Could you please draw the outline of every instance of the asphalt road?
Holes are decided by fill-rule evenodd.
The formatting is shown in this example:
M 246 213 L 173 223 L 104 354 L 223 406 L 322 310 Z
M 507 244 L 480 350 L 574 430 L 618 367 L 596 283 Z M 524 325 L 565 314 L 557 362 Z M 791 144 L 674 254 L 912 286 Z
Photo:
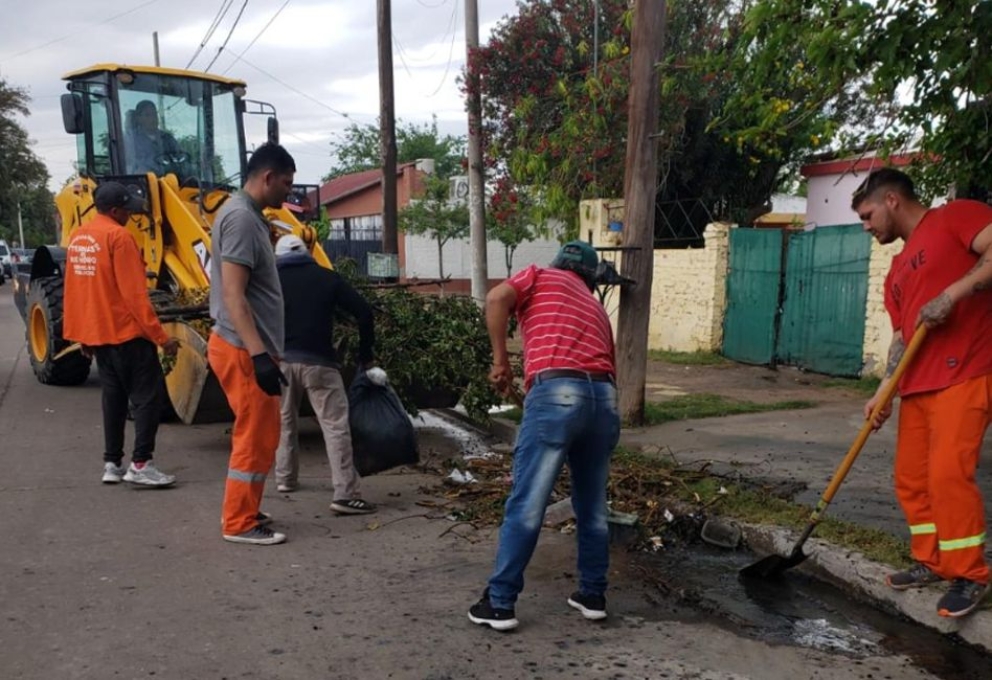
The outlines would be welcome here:
M 415 505 L 429 477 L 408 470 L 365 480 L 366 497 L 382 506 L 378 516 L 339 518 L 329 514 L 330 480 L 316 427 L 306 429 L 301 492 L 289 496 L 267 491 L 264 504 L 290 538 L 285 545 L 268 547 L 233 545 L 220 540 L 219 516 L 228 445 L 226 426 L 162 426 L 156 458 L 161 468 L 179 475 L 177 487 L 160 491 L 101 485 L 100 397 L 94 375 L 80 388 L 51 388 L 35 382 L 23 345 L 23 327 L 13 305 L 8 285 L 0 288 L 0 666 L 0 679 L 266 679 L 667 678 L 794 680 L 805 678 L 896 678 L 910 680 L 934 677 L 898 656 L 853 656 L 754 640 L 674 600 L 655 597 L 622 552 L 615 553 L 610 598 L 611 617 L 605 625 L 588 623 L 564 603 L 573 586 L 573 537 L 546 531 L 528 575 L 528 585 L 517 607 L 522 626 L 513 634 L 500 634 L 471 625 L 465 615 L 488 575 L 495 545 L 495 533 L 433 517 L 431 509 Z M 452 447 L 426 431 L 422 447 L 450 455 Z

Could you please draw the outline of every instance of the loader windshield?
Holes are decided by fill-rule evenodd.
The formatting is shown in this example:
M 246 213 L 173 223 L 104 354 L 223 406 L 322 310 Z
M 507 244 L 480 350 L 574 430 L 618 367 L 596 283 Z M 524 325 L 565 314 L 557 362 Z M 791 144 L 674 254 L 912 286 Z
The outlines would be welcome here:
M 231 88 L 223 83 L 169 75 L 136 73 L 131 83 L 120 83 L 118 91 L 118 104 L 122 130 L 125 172 L 129 174 L 154 173 L 158 175 L 175 174 L 182 186 L 240 186 L 244 154 L 237 99 Z

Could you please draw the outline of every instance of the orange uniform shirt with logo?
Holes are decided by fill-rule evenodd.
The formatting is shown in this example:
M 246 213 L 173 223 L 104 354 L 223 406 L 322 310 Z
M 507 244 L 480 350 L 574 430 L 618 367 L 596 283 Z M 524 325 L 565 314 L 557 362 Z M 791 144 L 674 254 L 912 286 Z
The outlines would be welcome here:
M 141 337 L 163 346 L 169 339 L 154 311 L 147 290 L 144 262 L 133 236 L 109 216 L 100 215 L 75 231 L 68 246 L 65 268 L 65 288 L 63 334 L 65 338 L 90 346 L 118 344 Z

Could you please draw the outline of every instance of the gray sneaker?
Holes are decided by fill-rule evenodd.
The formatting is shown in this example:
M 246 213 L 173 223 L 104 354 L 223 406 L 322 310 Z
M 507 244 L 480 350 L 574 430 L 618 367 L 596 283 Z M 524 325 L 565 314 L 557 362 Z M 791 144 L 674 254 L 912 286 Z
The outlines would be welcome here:
M 941 581 L 943 579 L 921 563 L 915 563 L 909 569 L 902 571 L 889 574 L 886 578 L 887 583 L 893 590 L 906 590 L 912 588 L 918 588 L 927 586 Z
M 125 468 L 120 465 L 116 465 L 111 462 L 105 462 L 103 475 L 102 478 L 102 483 L 107 484 L 117 484 L 121 482 L 126 472 Z
M 223 539 L 228 542 L 260 545 L 273 545 L 285 542 L 286 538 L 285 534 L 273 531 L 266 526 L 257 525 L 251 529 L 238 535 L 223 535 Z
M 140 469 L 136 468 L 132 462 L 123 477 L 123 480 L 137 485 L 149 487 L 164 487 L 172 485 L 176 480 L 176 476 L 163 473 L 156 468 L 152 462 L 148 462 Z

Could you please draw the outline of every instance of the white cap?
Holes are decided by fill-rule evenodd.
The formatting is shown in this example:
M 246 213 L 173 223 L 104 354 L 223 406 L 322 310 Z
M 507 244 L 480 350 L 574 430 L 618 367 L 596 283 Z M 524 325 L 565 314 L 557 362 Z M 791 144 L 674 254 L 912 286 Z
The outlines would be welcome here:
M 277 242 L 275 248 L 275 255 L 280 256 L 287 255 L 293 253 L 298 253 L 307 254 L 308 250 L 302 239 L 297 236 L 292 234 L 288 234 L 281 237 Z

